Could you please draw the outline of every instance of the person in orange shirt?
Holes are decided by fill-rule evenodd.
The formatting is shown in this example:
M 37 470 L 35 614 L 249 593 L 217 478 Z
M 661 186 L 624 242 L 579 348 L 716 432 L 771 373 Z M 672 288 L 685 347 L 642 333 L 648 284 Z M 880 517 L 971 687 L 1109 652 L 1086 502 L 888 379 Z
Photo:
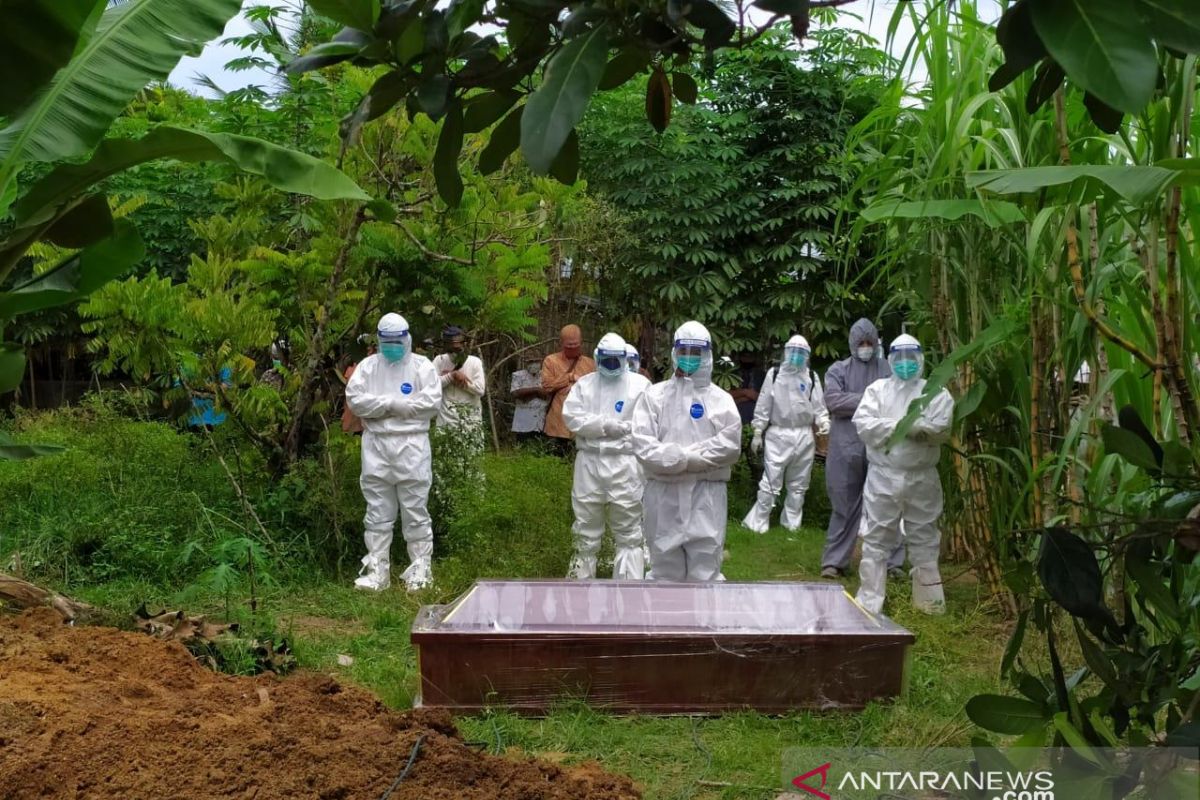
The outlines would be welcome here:
M 562 328 L 560 335 L 560 352 L 551 354 L 544 359 L 541 374 L 541 384 L 544 391 L 551 394 L 551 403 L 547 412 L 544 432 L 553 451 L 562 456 L 569 456 L 569 443 L 573 437 L 563 419 L 563 405 L 571 388 L 580 377 L 596 371 L 595 361 L 590 357 L 582 354 L 582 334 L 578 325 L 570 324 Z
M 362 421 L 353 413 L 348 404 L 343 403 L 343 408 L 341 420 L 341 429 L 345 432 L 354 435 L 362 435 L 364 427 Z M 348 384 L 358 364 L 355 362 L 346 367 L 343 374 L 344 386 Z M 377 351 L 372 340 L 367 345 L 367 356 L 372 355 Z M 364 341 L 364 337 L 359 337 L 360 343 Z

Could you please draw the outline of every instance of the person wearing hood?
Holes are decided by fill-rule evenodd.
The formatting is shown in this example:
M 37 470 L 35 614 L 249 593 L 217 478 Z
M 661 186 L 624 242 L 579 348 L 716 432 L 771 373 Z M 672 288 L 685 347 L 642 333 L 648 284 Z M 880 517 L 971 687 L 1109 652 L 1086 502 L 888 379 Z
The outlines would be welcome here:
M 430 584 L 433 537 L 427 503 L 432 477 L 429 427 L 442 405 L 442 382 L 428 358 L 412 352 L 412 340 L 406 320 L 397 313 L 384 314 L 378 325 L 379 352 L 366 357 L 358 364 L 345 389 L 347 406 L 364 424 L 361 452 L 362 465 L 360 486 L 367 504 L 364 538 L 368 554 L 362 559 L 363 569 L 354 586 L 379 592 L 390 585 L 390 552 L 395 522 L 399 515 L 410 562 L 402 577 L 410 591 L 422 588 Z
M 866 451 L 852 420 L 866 388 L 875 381 L 892 375 L 887 361 L 879 355 L 879 332 L 870 320 L 863 318 L 854 323 L 849 334 L 850 357 L 833 364 L 826 372 L 824 387 L 824 402 L 831 418 L 830 435 L 825 465 L 826 490 L 831 504 L 831 512 L 822 559 L 822 578 L 836 578 L 846 574 L 860 530 L 863 494 L 867 473 Z M 889 561 L 889 569 L 899 571 L 904 559 L 903 543 L 899 543 Z
M 944 613 L 945 603 L 938 563 L 940 552 L 940 534 L 938 523 L 943 507 L 943 493 L 937 469 L 941 444 L 948 440 L 953 418 L 954 400 L 944 388 L 933 396 L 901 440 L 889 442 L 913 402 L 922 396 L 926 382 L 921 376 L 924 364 L 922 349 L 916 338 L 904 333 L 893 341 L 888 352 L 892 375 L 868 385 L 852 420 L 865 446 L 869 464 L 863 496 L 864 527 L 858 603 L 873 614 L 881 613 L 886 593 L 886 563 L 900 539 L 902 523 L 911 565 L 913 607 L 925 613 Z
M 727 483 L 741 449 L 741 420 L 732 396 L 712 383 L 713 352 L 711 335 L 700 322 L 688 321 L 675 332 L 672 352 L 673 376 L 645 390 L 636 404 L 633 421 L 634 450 L 645 471 L 644 526 L 654 580 L 703 581 L 724 580 L 721 569 L 727 520 Z
M 819 379 L 809 366 L 811 350 L 805 337 L 795 334 L 786 343 L 781 365 L 768 371 L 757 399 L 752 423 L 753 435 L 750 449 L 756 454 L 764 452 L 764 469 L 759 485 L 756 503 L 743 520 L 743 526 L 756 533 L 763 534 L 769 529 L 771 512 L 779 494 L 786 484 L 787 495 L 780 522 L 787 531 L 797 531 L 801 525 L 804 500 L 809 484 L 815 451 L 814 425 L 821 435 L 828 434 L 830 425 Z
M 574 579 L 592 579 L 596 576 L 597 558 L 607 519 L 616 546 L 612 578 L 622 580 L 642 580 L 645 571 L 642 525 L 643 476 L 632 446 L 632 414 L 637 400 L 650 383 L 644 377 L 628 371 L 626 343 L 619 335 L 609 332 L 601 338 L 594 352 L 596 371 L 582 376 L 572 386 L 563 405 L 563 421 L 574 437 L 577 452 L 574 467 L 572 502 L 575 518 L 573 529 L 575 552 L 568 575 Z
M 636 347 L 631 344 L 627 343 L 627 367 L 629 372 L 640 375 L 648 380 L 652 379 L 650 374 L 641 364 L 640 354 Z

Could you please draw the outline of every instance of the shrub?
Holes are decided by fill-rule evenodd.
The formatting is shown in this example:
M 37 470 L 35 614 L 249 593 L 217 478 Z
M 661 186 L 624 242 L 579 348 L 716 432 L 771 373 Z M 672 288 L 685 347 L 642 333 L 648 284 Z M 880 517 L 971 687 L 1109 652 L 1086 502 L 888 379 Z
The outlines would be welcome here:
M 206 453 L 206 441 L 160 423 L 135 421 L 121 417 L 99 397 L 93 397 L 80 407 L 18 416 L 6 427 L 22 440 L 61 444 L 69 449 L 63 454 L 19 462 L 0 462 L 0 555 L 6 562 L 18 553 L 25 572 L 65 582 L 106 580 L 121 576 L 174 585 L 211 566 L 200 559 L 184 564 L 185 547 L 202 545 L 205 550 L 218 540 L 243 534 L 242 508 L 219 464 Z

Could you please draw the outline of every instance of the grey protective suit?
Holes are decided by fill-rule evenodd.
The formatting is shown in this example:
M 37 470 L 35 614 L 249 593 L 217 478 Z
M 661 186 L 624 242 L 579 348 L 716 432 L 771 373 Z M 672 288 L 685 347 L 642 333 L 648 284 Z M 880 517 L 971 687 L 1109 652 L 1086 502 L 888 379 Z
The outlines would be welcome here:
M 879 332 L 870 320 L 863 318 L 852 324 L 849 337 L 850 357 L 837 362 L 828 369 L 825 377 L 824 400 L 831 419 L 831 427 L 825 471 L 827 492 L 832 509 L 821 567 L 848 568 L 860 527 L 864 486 L 867 472 L 866 451 L 852 420 L 867 386 L 878 379 L 890 377 L 891 370 L 887 360 L 877 354 L 865 363 L 854 355 L 859 341 L 866 339 L 879 343 Z M 901 541 L 888 562 L 889 568 L 902 566 L 904 559 L 904 547 Z

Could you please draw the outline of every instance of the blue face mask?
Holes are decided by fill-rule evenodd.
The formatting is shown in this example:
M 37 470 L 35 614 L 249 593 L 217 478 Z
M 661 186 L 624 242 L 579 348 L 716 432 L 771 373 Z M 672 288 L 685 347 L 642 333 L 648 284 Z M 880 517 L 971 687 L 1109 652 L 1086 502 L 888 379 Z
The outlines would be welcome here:
M 699 355 L 679 355 L 676 359 L 678 369 L 687 375 L 691 375 L 698 371 L 702 362 L 702 357 Z
M 788 361 L 789 365 L 798 368 L 802 368 L 805 364 L 808 356 L 802 352 L 793 352 L 788 354 Z
M 407 352 L 407 348 L 404 344 L 398 343 L 381 343 L 379 347 L 380 352 L 386 360 L 393 363 L 402 360 L 405 356 Z
M 893 371 L 899 379 L 906 381 L 916 377 L 920 370 L 920 365 L 917 361 L 906 360 L 897 362 L 893 367 Z

